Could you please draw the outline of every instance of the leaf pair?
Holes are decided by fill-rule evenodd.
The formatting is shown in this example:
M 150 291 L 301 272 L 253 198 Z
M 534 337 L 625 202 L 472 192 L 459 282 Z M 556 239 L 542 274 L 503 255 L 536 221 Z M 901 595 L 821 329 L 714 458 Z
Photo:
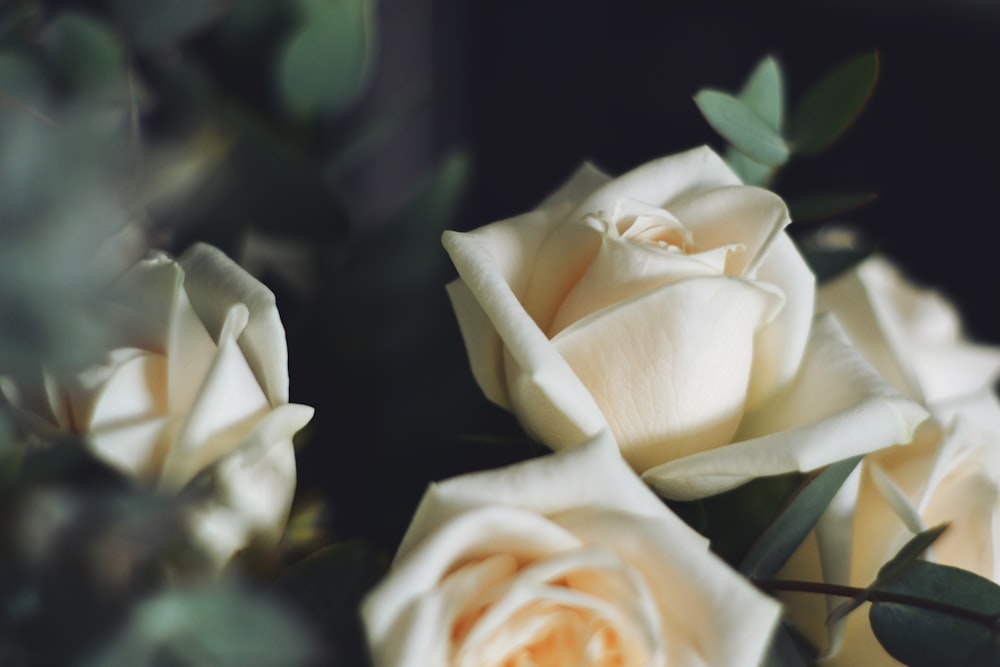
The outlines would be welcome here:
M 788 131 L 784 129 L 785 97 L 784 82 L 780 67 L 772 56 L 765 57 L 757 66 L 737 96 L 711 89 L 700 90 L 695 97 L 695 101 L 708 123 L 732 145 L 733 149 L 727 155 L 728 162 L 747 184 L 764 184 L 773 176 L 774 171 L 784 165 L 793 154 L 814 155 L 828 148 L 848 129 L 867 104 L 877 80 L 879 65 L 878 54 L 873 52 L 856 57 L 837 67 L 809 89 L 795 107 Z

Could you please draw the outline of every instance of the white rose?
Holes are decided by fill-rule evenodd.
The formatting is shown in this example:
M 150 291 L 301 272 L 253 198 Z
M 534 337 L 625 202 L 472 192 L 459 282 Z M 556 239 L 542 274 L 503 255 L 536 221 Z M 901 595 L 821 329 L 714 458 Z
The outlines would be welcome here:
M 961 337 L 961 325 L 955 309 L 937 293 L 910 286 L 884 258 L 873 257 L 819 290 L 818 307 L 833 312 L 857 347 L 886 378 L 908 395 L 930 402 L 934 418 L 921 425 L 912 444 L 872 453 L 841 490 L 811 536 L 778 576 L 786 578 L 864 587 L 874 580 L 878 571 L 911 537 L 931 526 L 946 522 L 952 524 L 926 555 L 928 559 L 969 570 L 1000 584 L 1000 550 L 994 539 L 1000 520 L 1000 407 L 990 387 L 1000 369 L 1000 348 L 972 344 Z M 828 634 L 824 620 L 831 608 L 843 600 L 796 594 L 785 598 L 791 617 L 828 654 L 823 665 L 898 665 L 876 641 L 869 624 L 866 607 L 857 610 Z
M 759 665 L 779 615 L 779 607 L 709 552 L 706 541 L 677 518 L 641 482 L 621 459 L 612 440 L 605 435 L 576 449 L 494 471 L 463 476 L 430 487 L 419 506 L 390 571 L 361 606 L 374 661 L 378 667 L 497 667 L 501 665 L 658 667 Z
M 875 256 L 822 287 L 818 294 L 816 310 L 833 312 L 853 343 L 884 378 L 909 397 L 932 405 L 972 394 L 994 382 L 1000 374 L 1000 348 L 972 343 L 964 338 L 958 314 L 949 302 L 937 292 L 918 288 L 906 281 L 884 257 Z
M 313 408 L 288 403 L 287 348 L 273 294 L 217 249 L 198 244 L 176 261 L 163 254 L 154 254 L 123 273 L 110 287 L 109 313 L 120 327 L 114 332 L 121 338 L 107 356 L 107 363 L 69 377 L 45 376 L 37 396 L 31 396 L 29 387 L 3 383 L 4 392 L 26 419 L 84 437 L 95 455 L 137 482 L 170 491 L 179 490 L 203 473 L 208 492 L 195 507 L 192 523 L 196 536 L 220 566 L 254 537 L 276 542 L 284 528 L 295 487 L 295 462 L 291 436 L 311 419 Z
M 448 287 L 477 381 L 489 399 L 516 414 L 528 433 L 556 450 L 573 446 L 609 427 L 627 461 L 664 495 L 682 499 L 715 494 L 761 475 L 813 469 L 844 457 L 907 441 L 926 413 L 886 385 L 843 340 L 834 322 L 822 320 L 813 327 L 814 277 L 783 230 L 790 220 L 784 203 L 770 191 L 744 186 L 714 152 L 700 148 L 649 163 L 615 180 L 586 165 L 535 211 L 463 234 L 447 232 L 443 241 L 461 276 Z

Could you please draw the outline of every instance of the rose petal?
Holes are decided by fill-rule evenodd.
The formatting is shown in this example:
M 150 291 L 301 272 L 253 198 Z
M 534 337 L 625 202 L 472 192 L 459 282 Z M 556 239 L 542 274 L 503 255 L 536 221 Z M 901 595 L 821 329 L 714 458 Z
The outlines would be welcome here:
M 852 343 L 859 349 L 866 359 L 886 380 L 907 397 L 920 402 L 924 400 L 920 384 L 912 368 L 904 359 L 905 352 L 901 338 L 903 334 L 897 323 L 894 327 L 892 316 L 885 320 L 886 313 L 879 310 L 859 270 L 849 272 L 826 283 L 819 290 L 817 296 L 817 312 L 832 312 L 837 318 Z
M 448 284 L 446 288 L 454 310 L 464 342 L 473 375 L 487 399 L 510 411 L 511 407 L 503 361 L 504 357 L 503 342 L 489 318 L 469 289 L 460 278 Z
M 808 342 L 813 318 L 815 291 L 815 277 L 789 237 L 783 233 L 772 239 L 752 279 L 775 286 L 785 295 L 785 304 L 781 311 L 769 325 L 759 331 L 755 340 L 754 360 L 747 392 L 747 411 L 752 412 L 770 397 L 785 390 L 794 381 Z
M 606 424 L 592 397 L 539 327 L 528 315 L 497 268 L 492 252 L 476 234 L 445 234 L 445 243 L 466 286 L 475 299 L 475 305 L 486 314 L 503 343 L 504 358 L 500 361 L 480 359 L 479 368 L 492 369 L 498 363 L 503 364 L 508 395 L 533 406 L 532 413 L 519 413 L 526 429 L 533 433 L 543 433 L 553 439 L 539 438 L 555 446 L 569 446 L 578 444 L 605 428 Z M 473 309 L 459 315 L 460 321 L 481 322 L 481 316 Z M 473 307 L 471 302 L 459 300 L 456 308 Z M 496 346 L 485 346 L 492 351 Z
M 113 352 L 111 365 L 107 370 L 107 377 L 98 383 L 92 384 L 82 377 L 78 385 L 70 388 L 73 404 L 75 431 L 82 433 L 110 428 L 118 425 L 155 418 L 168 414 L 165 390 L 167 386 L 167 360 L 161 355 L 128 348 L 121 348 Z
M 447 601 L 434 592 L 443 576 L 457 564 L 496 553 L 508 554 L 528 560 L 535 560 L 551 553 L 579 546 L 579 540 L 537 513 L 510 507 L 492 505 L 469 511 L 442 523 L 436 531 L 421 537 L 419 547 L 400 551 L 394 560 L 392 572 L 363 603 L 362 612 L 377 665 L 423 665 L 441 645 L 447 646 L 450 629 L 442 620 L 455 617 L 457 610 L 444 606 Z
M 231 452 L 269 409 L 269 403 L 234 338 L 229 336 L 220 342 L 220 347 L 188 414 L 185 423 L 164 464 L 161 483 L 168 487 L 180 487 L 200 470 Z
M 665 512 L 652 518 L 611 511 L 581 511 L 560 516 L 557 521 L 583 541 L 604 544 L 641 573 L 652 596 L 658 603 L 663 625 L 660 632 L 665 641 L 666 665 L 718 665 L 741 664 L 751 656 L 761 655 L 766 648 L 780 615 L 780 605 L 755 589 L 714 555 L 707 551 L 703 538 L 671 513 Z M 695 656 L 686 656 L 693 649 Z
M 154 479 L 159 470 L 166 453 L 164 448 L 168 441 L 164 434 L 168 431 L 172 421 L 168 416 L 142 421 L 129 423 L 89 433 L 86 442 L 97 457 L 130 477 L 146 481 Z
M 546 515 L 555 515 L 579 506 L 615 509 L 644 516 L 661 516 L 665 515 L 663 503 L 644 485 L 639 483 L 634 473 L 623 460 L 613 438 L 605 431 L 578 447 L 562 452 L 557 456 L 549 456 L 494 470 L 466 475 L 430 486 L 421 502 L 399 548 L 399 554 L 404 555 L 419 541 L 439 526 L 466 511 L 479 507 L 497 504 L 509 505 Z M 558 488 L 561 492 L 553 493 L 552 488 Z
M 264 390 L 272 406 L 289 402 L 288 362 L 285 332 L 280 320 L 273 293 L 218 249 L 204 244 L 196 244 L 179 258 L 178 263 L 185 271 L 184 289 L 190 297 L 192 306 L 217 341 L 222 327 L 234 305 L 243 304 L 248 310 L 248 322 L 238 339 L 239 345 L 260 385 Z
M 638 471 L 730 442 L 742 417 L 756 331 L 774 317 L 782 305 L 781 297 L 745 280 L 724 277 L 691 279 L 656 290 L 581 319 L 551 341 L 592 395 L 611 427 L 626 460 Z M 626 384 L 607 381 L 616 377 L 628 380 Z M 514 400 L 522 415 L 531 405 L 518 405 Z
M 652 206 L 671 210 L 671 202 L 702 192 L 725 186 L 743 185 L 740 180 L 717 154 L 705 145 L 696 148 L 649 162 L 609 182 L 586 198 L 569 217 L 578 219 L 589 213 L 612 210 L 616 201 L 624 199 L 636 200 Z
M 643 478 L 665 496 L 680 499 L 691 499 L 712 495 L 737 486 L 755 477 L 811 470 L 844 458 L 911 441 L 915 429 L 927 416 L 926 410 L 917 404 L 907 400 L 885 383 L 848 343 L 833 317 L 823 316 L 816 320 L 799 374 L 790 390 L 746 418 L 733 444 L 657 466 L 643 474 Z
M 582 318 L 612 305 L 688 278 L 716 276 L 723 274 L 721 268 L 712 264 L 710 252 L 691 255 L 671 251 L 648 244 L 610 236 L 595 230 L 601 239 L 600 248 L 585 272 L 562 302 L 547 333 L 552 338 L 568 326 Z M 723 249 L 722 260 L 729 253 Z

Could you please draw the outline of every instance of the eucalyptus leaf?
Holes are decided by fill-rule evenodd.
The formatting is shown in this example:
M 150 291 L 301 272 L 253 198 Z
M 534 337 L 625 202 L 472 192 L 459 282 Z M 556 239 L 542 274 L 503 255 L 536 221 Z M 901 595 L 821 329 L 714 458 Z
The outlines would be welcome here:
M 989 580 L 962 569 L 917 560 L 877 587 L 877 593 L 904 596 L 912 601 L 874 598 L 869 613 L 872 630 L 884 648 L 896 659 L 913 667 L 939 667 L 943 665 L 966 665 L 974 659 L 981 661 L 995 651 L 994 623 L 1000 618 L 1000 587 Z
M 278 83 L 285 105 L 294 116 L 307 119 L 318 113 L 336 113 L 345 109 L 358 97 L 366 80 L 373 48 L 374 35 L 373 6 L 369 0 L 307 0 L 301 3 L 304 10 L 302 22 L 281 55 L 278 66 Z
M 306 633 L 300 620 L 269 599 L 246 591 L 227 587 L 205 587 L 191 590 L 174 590 L 151 597 L 139 605 L 118 637 L 87 663 L 85 667 L 117 667 L 121 665 L 213 665 L 217 667 L 267 667 L 278 665 L 290 667 L 313 664 L 318 655 L 316 641 Z
M 944 523 L 921 532 L 912 538 L 897 552 L 895 556 L 882 566 L 879 571 L 873 588 L 877 588 L 899 576 L 937 540 L 947 529 L 948 524 Z
M 855 191 L 851 192 L 833 193 L 801 197 L 790 200 L 788 204 L 792 219 L 798 222 L 810 222 L 844 214 L 859 208 L 876 200 L 878 196 L 876 192 L 868 191 Z
M 724 159 L 729 166 L 746 185 L 762 186 L 766 184 L 770 179 L 775 170 L 771 167 L 759 163 L 752 160 L 730 146 L 726 151 Z
M 795 153 L 807 155 L 819 153 L 835 142 L 850 126 L 863 110 L 870 98 L 877 81 L 879 69 L 879 59 L 877 51 L 855 57 L 837 67 L 806 91 L 793 112 L 791 122 L 791 147 Z
M 816 524 L 836 493 L 863 457 L 856 456 L 829 465 L 809 477 L 749 551 L 740 565 L 739 571 L 751 579 L 762 580 L 773 577 L 803 541 Z
M 760 61 L 748 79 L 740 93 L 739 99 L 764 120 L 769 123 L 774 130 L 780 133 L 783 121 L 785 101 L 784 83 L 781 69 L 776 59 L 772 56 L 767 56 Z
M 695 101 L 708 123 L 737 149 L 751 159 L 768 166 L 776 167 L 781 165 L 788 159 L 789 153 L 788 147 L 778 131 L 742 101 L 724 92 L 704 88 L 696 94 Z
M 124 84 L 124 48 L 120 38 L 104 24 L 82 13 L 68 12 L 56 16 L 46 28 L 41 42 L 50 65 L 64 80 L 81 93 L 91 95 L 112 92 Z

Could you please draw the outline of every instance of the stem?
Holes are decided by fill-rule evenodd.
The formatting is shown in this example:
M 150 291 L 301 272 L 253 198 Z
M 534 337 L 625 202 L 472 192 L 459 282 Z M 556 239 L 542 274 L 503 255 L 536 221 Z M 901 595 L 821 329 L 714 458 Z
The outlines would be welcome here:
M 753 582 L 757 587 L 766 592 L 775 592 L 779 591 L 813 593 L 856 599 L 861 598 L 867 601 L 898 604 L 932 611 L 948 615 L 981 625 L 992 631 L 997 628 L 1000 617 L 981 613 L 929 599 L 884 591 L 816 582 L 789 580 L 766 580 Z

